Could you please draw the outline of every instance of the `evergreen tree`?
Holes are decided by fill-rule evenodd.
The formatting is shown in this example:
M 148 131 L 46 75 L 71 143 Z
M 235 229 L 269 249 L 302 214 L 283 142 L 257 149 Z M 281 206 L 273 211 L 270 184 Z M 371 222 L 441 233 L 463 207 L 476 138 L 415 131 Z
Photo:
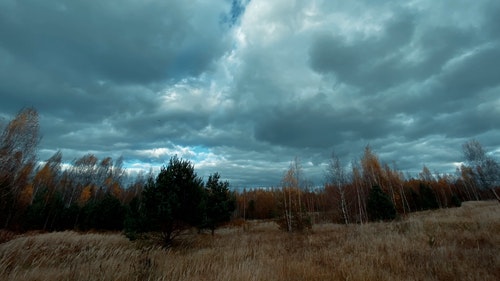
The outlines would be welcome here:
M 131 240 L 136 240 L 140 233 L 148 232 L 150 223 L 147 216 L 145 216 L 145 212 L 142 211 L 141 206 L 141 202 L 140 197 L 134 197 L 126 207 L 126 214 L 124 223 L 125 235 Z
M 81 220 L 80 228 L 84 230 L 94 229 L 99 230 L 122 230 L 125 216 L 125 209 L 117 198 L 107 192 L 102 199 L 94 200 L 89 201 L 83 208 L 82 213 L 83 218 Z
M 162 168 L 155 181 L 151 178 L 146 185 L 142 195 L 140 206 L 134 210 L 131 209 L 128 214 L 126 232 L 131 240 L 138 234 L 146 232 L 152 232 L 159 233 L 162 245 L 165 247 L 170 247 L 174 239 L 185 230 L 194 226 L 199 226 L 203 219 L 203 198 L 204 192 L 202 180 L 198 177 L 194 170 L 194 166 L 188 161 L 179 159 L 176 156 L 171 158 L 167 167 Z
M 228 181 L 223 182 L 219 182 L 220 176 L 217 172 L 214 174 L 209 176 L 205 189 L 206 194 L 205 207 L 205 219 L 203 227 L 209 228 L 213 235 L 216 228 L 221 224 L 230 220 L 232 214 L 236 207 L 236 199 L 230 192 L 228 187 L 229 185 Z
M 375 185 L 371 189 L 368 197 L 367 206 L 367 210 L 369 218 L 372 221 L 388 220 L 392 220 L 396 218 L 396 210 L 393 203 L 388 196 L 384 193 L 380 187 Z
M 421 183 L 419 187 L 420 191 L 420 198 L 421 208 L 422 210 L 437 209 L 439 208 L 439 204 L 438 204 L 436 196 L 434 192 L 428 185 Z
M 451 200 L 452 206 L 456 207 L 460 207 L 462 203 L 458 196 L 455 194 L 454 194 L 451 196 Z

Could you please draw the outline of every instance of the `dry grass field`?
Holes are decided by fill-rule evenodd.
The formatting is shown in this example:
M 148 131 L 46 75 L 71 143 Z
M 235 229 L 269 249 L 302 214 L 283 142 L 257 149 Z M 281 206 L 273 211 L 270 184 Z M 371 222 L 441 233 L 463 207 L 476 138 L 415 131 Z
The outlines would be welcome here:
M 389 223 L 377 223 L 345 226 L 330 224 L 315 225 L 310 234 L 289 234 L 279 231 L 274 223 L 251 223 L 243 227 L 235 227 L 218 230 L 215 236 L 207 235 L 193 235 L 188 237 L 176 249 L 164 250 L 129 242 L 123 235 L 67 232 L 22 235 L 0 245 L 0 280 L 232 280 L 440 280 L 500 280 L 500 204 L 496 201 L 484 202 L 466 202 L 459 208 L 416 213 L 400 221 Z

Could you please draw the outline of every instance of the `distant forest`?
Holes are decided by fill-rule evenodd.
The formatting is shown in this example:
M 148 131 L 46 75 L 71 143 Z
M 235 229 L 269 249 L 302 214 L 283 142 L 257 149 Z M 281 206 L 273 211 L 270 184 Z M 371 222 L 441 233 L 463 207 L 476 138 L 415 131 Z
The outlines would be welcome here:
M 0 136 L 0 228 L 17 231 L 40 230 L 48 231 L 74 229 L 83 231 L 90 230 L 106 230 L 140 232 L 145 219 L 150 219 L 149 223 L 161 224 L 165 216 L 169 216 L 171 224 L 161 227 L 172 227 L 172 236 L 179 225 L 212 230 L 230 220 L 235 222 L 252 219 L 275 220 L 284 231 L 303 230 L 318 222 L 332 222 L 345 224 L 394 219 L 415 211 L 460 206 L 461 201 L 497 199 L 500 185 L 500 166 L 496 160 L 489 156 L 478 141 L 472 140 L 463 144 L 464 163 L 455 174 L 434 175 L 424 166 L 418 177 L 410 177 L 381 161 L 369 145 L 365 148 L 359 161 L 344 163 L 333 154 L 326 173 L 328 181 L 322 188 L 311 188 L 304 180 L 299 160 L 293 160 L 277 188 L 230 191 L 228 182 L 220 182 L 218 173 L 212 175 L 205 184 L 197 175 L 191 162 L 175 158 L 157 174 L 140 174 L 132 180 L 124 181 L 126 173 L 122 159 L 99 158 L 89 153 L 76 159 L 67 167 L 63 168 L 62 153 L 58 152 L 43 162 L 37 161 L 37 147 L 40 139 L 38 113 L 34 108 L 20 110 L 17 116 L 5 125 Z M 143 210 L 154 210 L 152 206 L 163 206 L 166 212 L 153 215 Z M 197 196 L 197 204 L 186 209 L 191 200 L 182 196 Z M 190 182 L 180 182 L 186 174 L 192 177 Z M 227 205 L 221 210 L 221 202 Z M 191 213 L 189 220 L 185 213 Z

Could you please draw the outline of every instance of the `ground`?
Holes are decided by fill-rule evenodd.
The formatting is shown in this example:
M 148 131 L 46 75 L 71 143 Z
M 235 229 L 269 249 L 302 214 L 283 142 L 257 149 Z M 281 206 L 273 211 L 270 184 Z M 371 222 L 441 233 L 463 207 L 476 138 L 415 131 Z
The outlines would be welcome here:
M 217 230 L 216 235 L 200 234 L 187 235 L 174 249 L 166 250 L 140 242 L 130 242 L 120 233 L 90 233 L 64 232 L 29 234 L 13 237 L 10 241 L 0 244 L 0 280 L 258 280 L 500 280 L 500 204 L 496 201 L 482 202 L 466 202 L 459 208 L 420 212 L 394 222 L 347 226 L 332 224 L 317 224 L 310 233 L 302 234 L 288 234 L 280 231 L 273 222 L 253 222 Z

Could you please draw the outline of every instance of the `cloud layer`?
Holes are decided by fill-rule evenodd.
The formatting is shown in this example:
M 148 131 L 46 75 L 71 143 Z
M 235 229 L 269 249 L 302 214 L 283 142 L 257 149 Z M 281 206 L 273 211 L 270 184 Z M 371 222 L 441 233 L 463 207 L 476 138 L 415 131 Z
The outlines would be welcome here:
M 324 165 L 333 150 L 347 162 L 359 157 L 364 146 L 370 144 L 383 160 L 409 172 L 419 171 L 424 164 L 434 170 L 449 172 L 454 170 L 453 163 L 461 161 L 460 145 L 471 137 L 480 140 L 487 150 L 500 153 L 500 93 L 500 3 L 494 0 L 445 2 L 425 1 L 241 1 L 104 1 L 24 1 L 2 0 L 0 5 L 0 115 L 7 121 L 22 107 L 33 106 L 40 112 L 43 138 L 40 149 L 40 159 L 45 159 L 60 148 L 68 161 L 90 152 L 100 156 L 124 156 L 127 165 L 132 168 L 146 168 L 163 164 L 174 154 L 192 160 L 202 176 L 218 171 L 236 187 L 277 186 L 283 173 L 294 156 L 301 159 L 305 175 L 315 184 L 322 184 Z

